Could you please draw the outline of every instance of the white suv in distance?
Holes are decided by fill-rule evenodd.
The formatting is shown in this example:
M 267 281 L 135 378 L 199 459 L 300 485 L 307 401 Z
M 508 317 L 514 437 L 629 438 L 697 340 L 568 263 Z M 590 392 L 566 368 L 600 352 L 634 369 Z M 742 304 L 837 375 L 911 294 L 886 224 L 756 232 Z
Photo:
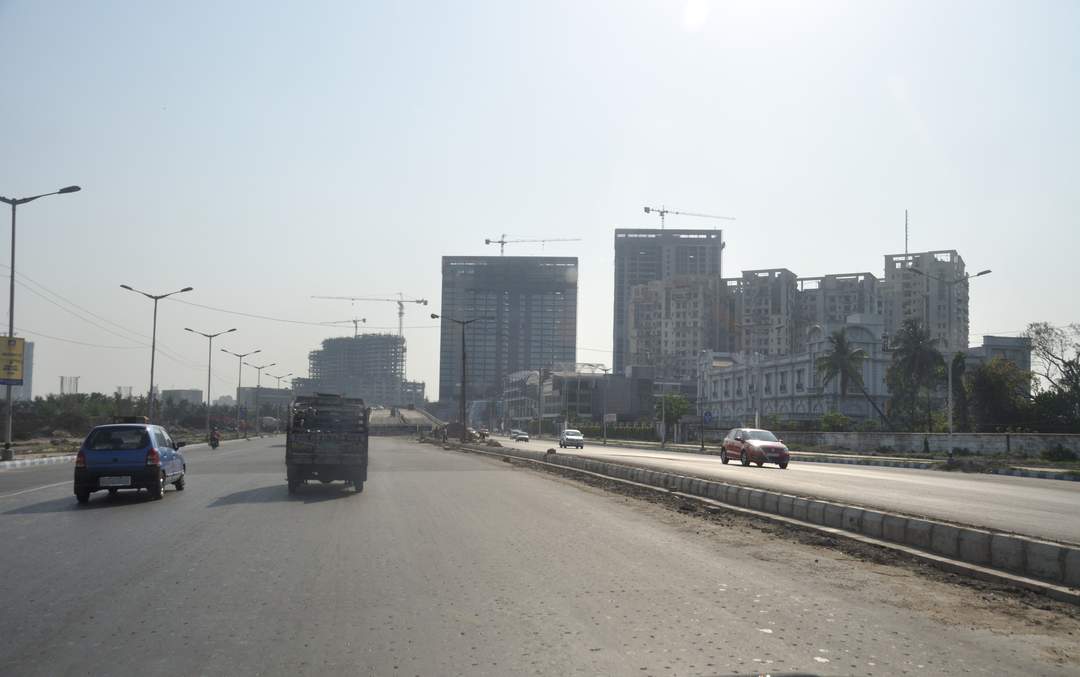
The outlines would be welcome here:
M 561 448 L 575 447 L 583 450 L 584 440 L 582 433 L 580 431 L 572 429 L 568 429 L 561 432 L 559 443 Z

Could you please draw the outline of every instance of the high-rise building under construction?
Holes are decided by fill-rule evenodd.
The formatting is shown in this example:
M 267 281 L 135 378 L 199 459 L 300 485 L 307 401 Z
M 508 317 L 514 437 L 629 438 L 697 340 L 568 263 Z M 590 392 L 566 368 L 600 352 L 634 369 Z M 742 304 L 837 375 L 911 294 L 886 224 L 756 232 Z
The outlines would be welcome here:
M 332 393 L 363 398 L 366 403 L 374 405 L 391 405 L 412 403 L 419 392 L 421 399 L 424 388 L 404 382 L 403 366 L 404 338 L 396 334 L 380 333 L 324 339 L 321 348 L 309 352 L 309 377 L 294 380 L 296 394 L 310 394 L 315 392 Z
M 445 256 L 442 260 L 442 286 L 440 352 L 440 402 L 458 401 L 461 382 L 461 327 L 450 320 L 476 320 L 466 327 L 468 400 L 494 398 L 502 392 L 505 378 L 514 372 L 547 368 L 556 363 L 576 361 L 578 261 L 575 257 L 483 256 Z

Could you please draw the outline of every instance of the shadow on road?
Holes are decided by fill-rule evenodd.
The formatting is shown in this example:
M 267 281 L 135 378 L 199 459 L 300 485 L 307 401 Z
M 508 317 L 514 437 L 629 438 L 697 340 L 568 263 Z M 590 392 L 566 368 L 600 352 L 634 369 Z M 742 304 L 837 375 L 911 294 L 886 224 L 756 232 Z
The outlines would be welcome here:
M 283 481 L 282 483 L 240 491 L 221 496 L 207 507 L 219 507 L 242 504 L 255 504 L 281 502 L 291 502 L 316 503 L 347 498 L 355 494 L 353 490 L 342 483 L 320 484 L 307 484 L 299 488 L 296 494 L 289 496 L 287 486 Z
M 135 491 L 120 491 L 114 497 L 102 492 L 97 492 L 91 495 L 90 502 L 84 505 L 78 504 L 74 495 L 62 498 L 53 499 L 12 509 L 2 513 L 6 515 L 33 514 L 89 511 L 122 507 L 157 502 L 152 500 L 147 492 Z M 173 491 L 167 490 L 165 501 Z

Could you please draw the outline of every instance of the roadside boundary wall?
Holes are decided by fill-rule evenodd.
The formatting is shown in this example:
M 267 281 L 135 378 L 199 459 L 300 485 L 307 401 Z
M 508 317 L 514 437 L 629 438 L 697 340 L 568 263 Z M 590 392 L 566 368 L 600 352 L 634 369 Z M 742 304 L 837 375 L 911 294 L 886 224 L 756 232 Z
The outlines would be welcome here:
M 858 452 L 907 453 L 925 453 L 949 454 L 950 449 L 948 433 L 833 432 L 813 432 L 785 431 L 775 433 L 792 447 L 811 445 L 815 447 Z M 1044 452 L 1059 448 L 1070 450 L 1080 454 L 1080 434 L 1006 433 L 954 433 L 952 437 L 952 448 L 973 455 L 1005 455 L 1015 457 L 1039 457 Z

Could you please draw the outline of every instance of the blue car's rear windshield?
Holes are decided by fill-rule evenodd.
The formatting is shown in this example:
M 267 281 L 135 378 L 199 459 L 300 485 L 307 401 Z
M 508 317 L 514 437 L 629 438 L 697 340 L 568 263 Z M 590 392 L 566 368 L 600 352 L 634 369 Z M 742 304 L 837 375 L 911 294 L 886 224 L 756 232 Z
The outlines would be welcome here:
M 86 448 L 90 450 L 116 451 L 129 450 L 137 450 L 149 446 L 149 437 L 146 428 L 134 427 L 118 427 L 98 429 L 91 432 L 86 443 Z

